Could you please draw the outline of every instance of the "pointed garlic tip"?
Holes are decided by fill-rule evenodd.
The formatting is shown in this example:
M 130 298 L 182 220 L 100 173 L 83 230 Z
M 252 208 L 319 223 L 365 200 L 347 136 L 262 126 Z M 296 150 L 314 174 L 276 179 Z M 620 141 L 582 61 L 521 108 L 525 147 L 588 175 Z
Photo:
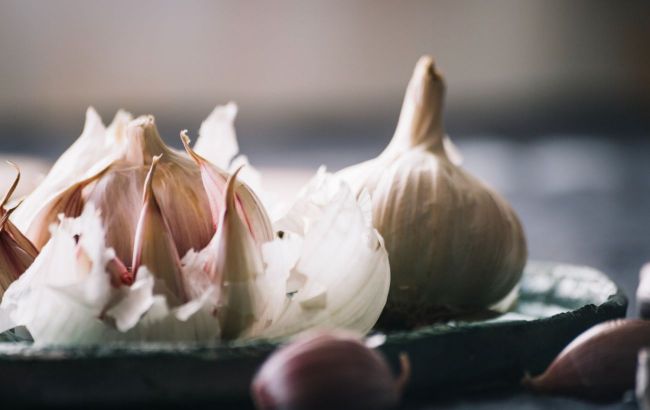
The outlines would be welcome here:
M 10 161 L 6 161 L 7 163 L 8 164 L 15 168 L 16 172 L 16 176 L 12 184 L 2 200 L 0 204 L 0 208 L 2 208 L 6 206 L 14 192 L 17 187 L 20 180 L 21 174 L 19 167 L 14 163 Z
M 99 113 L 91 106 L 89 106 L 86 111 L 84 124 L 82 132 L 80 138 L 92 138 L 94 139 L 102 135 L 105 131 L 105 126 Z
M 159 162 L 162 157 L 162 154 L 153 157 L 151 165 L 146 177 L 144 185 L 143 196 L 143 203 L 149 201 L 154 196 L 153 189 L 153 177 Z
M 403 148 L 421 146 L 436 152 L 443 152 L 443 143 L 444 131 L 442 114 L 445 89 L 444 79 L 436 67 L 432 57 L 425 55 L 418 60 L 411 79 L 407 88 L 396 132 L 393 138 L 393 144 Z
M 155 124 L 155 118 L 151 115 L 147 115 L 136 118 L 129 123 L 126 130 L 127 142 L 127 150 L 125 155 L 127 160 L 139 164 L 146 165 L 150 164 L 154 156 L 171 152 L 162 139 Z
M 132 114 L 122 109 L 119 109 L 112 120 L 107 129 L 107 134 L 110 143 L 115 144 L 120 144 L 125 140 L 126 136 L 126 129 L 128 125 L 133 119 Z
M 194 151 L 213 164 L 223 169 L 228 169 L 239 150 L 234 123 L 238 109 L 236 103 L 230 102 L 228 104 L 215 107 L 208 117 L 201 124 L 198 134 L 199 136 L 193 147 Z
M 188 135 L 188 130 L 184 130 L 180 132 L 180 137 L 183 144 L 184 148 L 189 156 L 198 164 L 196 165 L 200 165 L 206 160 L 195 152 L 190 145 L 191 141 Z

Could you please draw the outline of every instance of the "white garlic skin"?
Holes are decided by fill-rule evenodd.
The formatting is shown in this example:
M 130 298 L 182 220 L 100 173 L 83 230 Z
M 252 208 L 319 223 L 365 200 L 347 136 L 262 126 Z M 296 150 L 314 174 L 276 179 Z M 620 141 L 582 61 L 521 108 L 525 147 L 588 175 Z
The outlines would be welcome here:
M 407 91 L 398 126 L 392 141 L 383 153 L 375 159 L 341 171 L 340 176 L 347 180 L 359 194 L 365 188 L 372 196 L 374 225 L 383 236 L 389 255 L 392 275 L 387 311 L 403 313 L 405 317 L 477 311 L 489 307 L 508 295 L 520 279 L 527 259 L 527 251 L 524 232 L 515 212 L 502 197 L 450 160 L 445 145 L 445 136 L 442 124 L 442 103 L 444 92 L 444 84 L 430 57 L 424 57 L 419 60 Z

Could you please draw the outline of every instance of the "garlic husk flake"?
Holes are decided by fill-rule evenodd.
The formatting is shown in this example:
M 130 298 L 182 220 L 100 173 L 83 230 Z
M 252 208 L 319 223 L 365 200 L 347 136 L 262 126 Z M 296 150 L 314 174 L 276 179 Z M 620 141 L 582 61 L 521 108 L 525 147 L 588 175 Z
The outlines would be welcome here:
M 52 167 L 44 179 L 24 201 L 12 216 L 12 220 L 21 231 L 26 232 L 31 225 L 39 210 L 52 196 L 77 182 L 84 180 L 105 168 L 118 156 L 123 148 L 125 127 L 132 118 L 130 113 L 120 110 L 116 115 L 107 129 L 104 125 L 100 116 L 93 108 L 89 107 L 86 112 L 86 118 L 82 133 L 72 146 L 62 154 Z
M 260 320 L 247 336 L 254 337 L 281 338 L 313 327 L 332 328 L 344 328 L 364 333 L 372 328 L 384 307 L 390 283 L 390 271 L 387 254 L 380 236 L 369 223 L 370 216 L 366 214 L 348 186 L 343 181 L 321 169 L 317 175 L 307 184 L 285 216 L 275 223 L 275 229 L 283 234 L 262 247 L 266 267 L 267 281 L 272 288 L 268 290 L 272 298 L 264 320 Z

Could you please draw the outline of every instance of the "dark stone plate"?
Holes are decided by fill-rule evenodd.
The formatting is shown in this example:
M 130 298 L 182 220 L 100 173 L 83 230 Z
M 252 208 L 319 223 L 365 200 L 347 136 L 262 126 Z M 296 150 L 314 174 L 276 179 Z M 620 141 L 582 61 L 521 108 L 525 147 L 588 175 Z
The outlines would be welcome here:
M 519 301 L 512 311 L 495 319 L 478 322 L 450 322 L 407 332 L 389 333 L 380 347 L 395 367 L 399 353 L 406 352 L 412 361 L 412 377 L 407 393 L 410 397 L 440 395 L 472 389 L 517 384 L 526 372 L 534 374 L 541 372 L 560 351 L 576 336 L 593 325 L 606 320 L 624 317 L 627 309 L 627 299 L 617 286 L 603 274 L 591 268 L 539 262 L 530 262 L 522 280 Z M 248 387 L 254 372 L 277 344 L 262 341 L 207 345 L 133 344 L 115 344 L 84 348 L 60 347 L 36 348 L 24 342 L 11 341 L 8 333 L 0 345 L 0 397 L 3 404 L 42 405 L 73 407 L 102 406 L 108 407 L 143 404 L 154 405 L 224 405 L 234 407 L 250 406 Z

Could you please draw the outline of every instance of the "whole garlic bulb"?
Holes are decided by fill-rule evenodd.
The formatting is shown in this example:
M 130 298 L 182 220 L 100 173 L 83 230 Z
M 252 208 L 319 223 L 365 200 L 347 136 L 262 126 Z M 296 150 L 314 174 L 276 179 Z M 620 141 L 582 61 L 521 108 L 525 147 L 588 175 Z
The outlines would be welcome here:
M 385 318 L 395 318 L 402 323 L 406 318 L 417 322 L 452 313 L 475 311 L 489 307 L 508 295 L 520 279 L 527 257 L 526 243 L 522 227 L 515 213 L 506 201 L 484 184 L 462 169 L 443 128 L 442 114 L 444 91 L 444 82 L 431 57 L 425 56 L 418 61 L 406 93 L 397 129 L 388 147 L 377 158 L 340 171 L 339 175 L 350 183 L 358 194 L 367 189 L 372 196 L 373 222 L 384 238 L 391 266 L 391 288 Z

